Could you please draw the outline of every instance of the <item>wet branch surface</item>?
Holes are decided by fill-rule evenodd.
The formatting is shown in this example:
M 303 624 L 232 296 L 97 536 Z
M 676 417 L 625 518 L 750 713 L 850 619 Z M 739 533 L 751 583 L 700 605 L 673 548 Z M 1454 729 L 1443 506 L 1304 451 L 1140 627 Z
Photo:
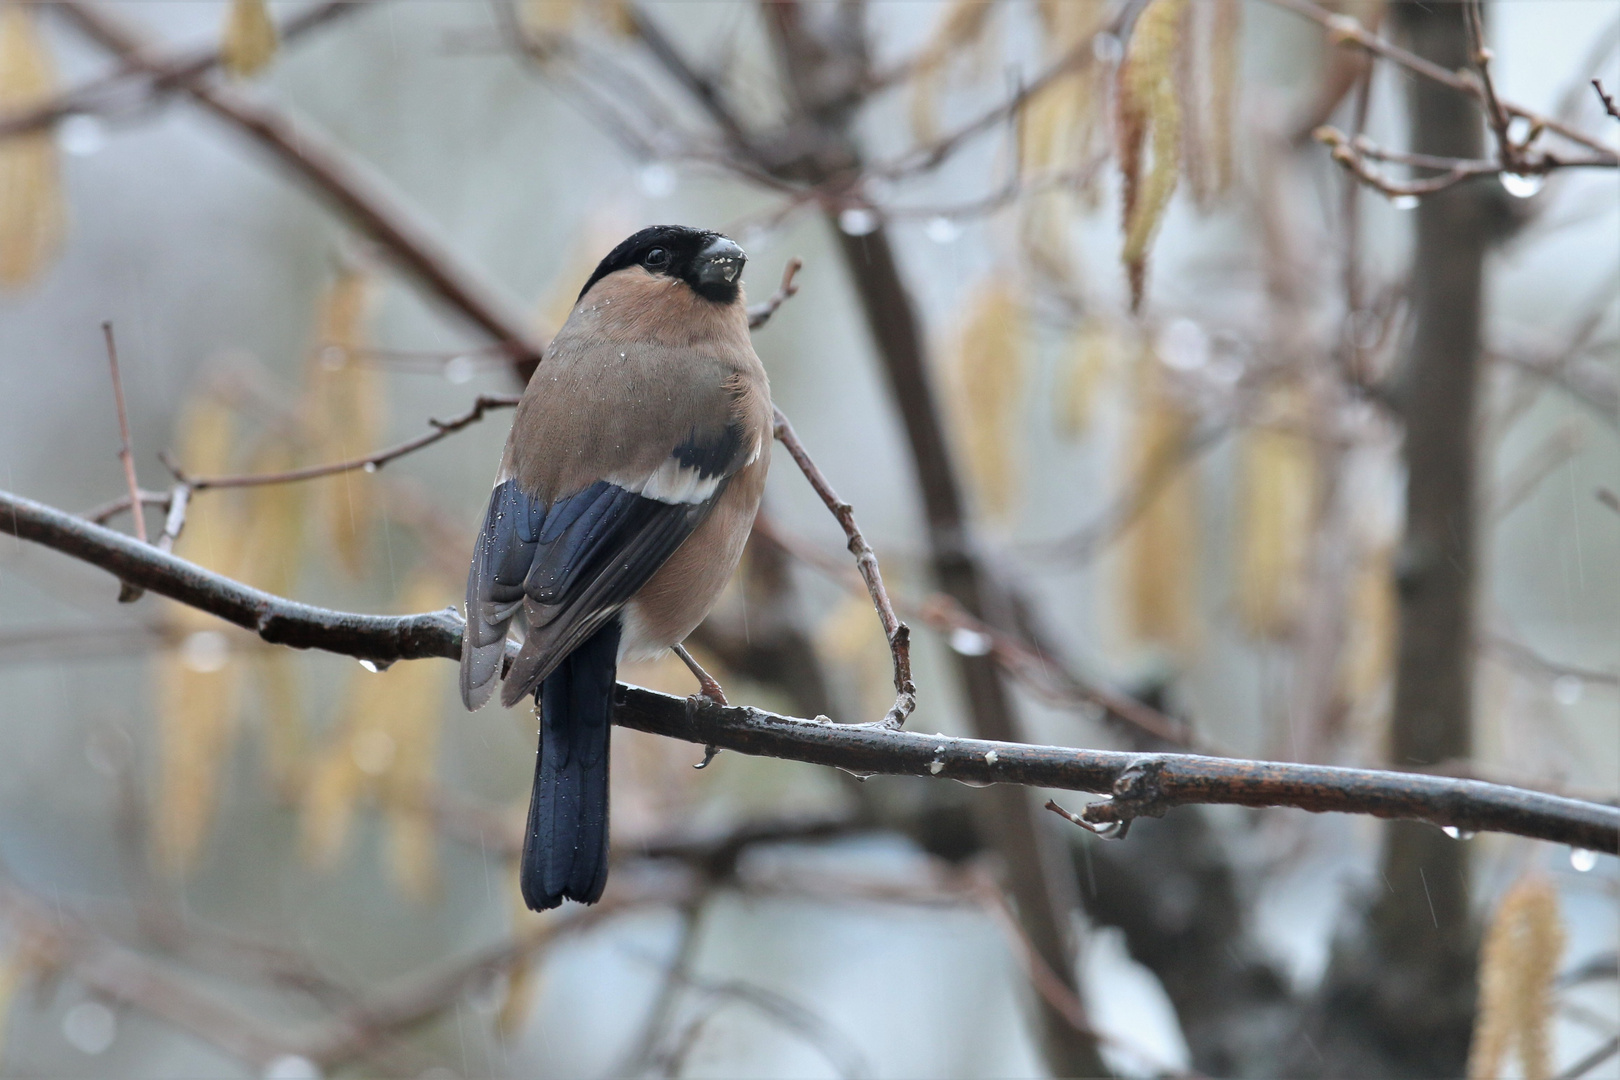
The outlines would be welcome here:
M 1108 803 L 1086 810 L 1089 820 L 1102 822 L 1161 815 L 1175 806 L 1203 803 L 1266 806 L 1422 820 L 1463 832 L 1498 831 L 1620 854 L 1620 808 L 1484 782 L 1438 776 L 1169 754 L 1141 754 L 946 737 L 896 730 L 880 724 L 848 725 L 789 717 L 745 707 L 691 708 L 686 700 L 631 686 L 620 687 L 614 722 L 636 730 L 743 753 L 831 766 L 853 773 L 934 777 L 975 785 L 1016 784 L 1109 794 Z M 0 491 L 0 531 L 40 544 L 107 570 L 130 583 L 214 614 L 256 633 L 267 642 L 380 661 L 459 656 L 463 620 L 451 610 L 403 616 L 368 615 L 333 611 L 273 596 L 43 504 Z

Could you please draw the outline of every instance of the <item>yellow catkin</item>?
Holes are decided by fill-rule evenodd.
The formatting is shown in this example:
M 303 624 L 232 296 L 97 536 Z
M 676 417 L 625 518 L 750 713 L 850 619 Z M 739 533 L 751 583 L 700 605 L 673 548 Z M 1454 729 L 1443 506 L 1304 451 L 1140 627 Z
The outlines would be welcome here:
M 1208 97 L 1209 121 L 1207 192 L 1210 199 L 1223 194 L 1230 188 L 1234 174 L 1234 136 L 1238 97 L 1242 10 L 1240 0 L 1213 0 L 1208 66 L 1210 83 Z
M 376 673 L 357 667 L 344 698 L 337 734 L 316 761 L 304 802 L 304 851 L 314 864 L 330 866 L 343 850 L 358 799 L 366 795 L 379 802 L 387 825 L 387 862 L 398 886 L 413 899 L 428 899 L 437 889 L 437 833 L 433 815 L 433 783 L 448 666 L 440 664 L 404 661 Z M 405 588 L 401 605 L 410 611 L 443 607 L 453 590 L 429 577 L 419 575 Z
M 937 111 L 947 69 L 954 54 L 982 39 L 995 4 L 984 0 L 951 0 L 928 42 L 917 59 L 913 76 L 909 115 L 914 137 L 920 142 L 931 142 L 938 137 Z
M 496 1030 L 503 1038 L 513 1038 L 520 1034 L 531 1012 L 540 980 L 538 965 L 534 963 L 522 962 L 511 967 L 508 971 L 504 994 L 496 1019 Z
M 228 626 L 217 619 L 188 606 L 172 603 L 165 605 L 179 646 L 158 659 L 155 674 L 155 701 L 160 737 L 160 764 L 154 824 L 154 850 L 160 864 L 171 872 L 183 872 L 194 863 L 212 822 L 217 801 L 219 779 L 231 745 L 240 681 L 240 662 L 228 651 Z M 234 576 L 240 564 L 241 532 L 233 503 L 222 493 L 192 508 L 175 554 L 219 572 Z M 230 412 L 221 402 L 203 396 L 184 409 L 177 440 L 182 460 L 199 475 L 229 472 L 232 429 Z
M 1182 114 L 1175 81 L 1178 44 L 1186 24 L 1187 0 L 1154 0 L 1140 16 L 1120 71 L 1117 97 L 1119 152 L 1123 194 L 1123 243 L 1120 257 L 1128 272 L 1133 310 L 1139 308 L 1145 292 L 1146 266 L 1151 245 L 1179 180 Z M 1144 160 L 1144 150 L 1150 152 L 1150 160 Z
M 0 140 L 0 286 L 17 287 L 37 277 L 59 249 L 66 218 L 56 143 L 48 130 Z M 55 68 L 28 5 L 0 1 L 0 115 L 21 112 L 53 97 L 56 86 Z
M 1469 1080 L 1494 1080 L 1502 1075 L 1509 1050 L 1517 1049 L 1521 1073 L 1525 1080 L 1548 1080 L 1553 1071 L 1548 1029 L 1553 1010 L 1552 987 L 1565 940 L 1557 893 L 1548 879 L 1533 873 L 1521 877 L 1502 898 L 1482 944 L 1479 977 L 1479 1003 L 1468 1069 Z
M 383 431 L 385 408 L 381 375 L 375 366 L 367 362 L 367 325 L 372 286 L 368 276 L 355 270 L 341 273 L 322 300 L 318 332 L 307 384 L 312 400 L 309 412 L 315 429 L 314 452 L 319 461 L 354 459 L 376 449 Z M 326 527 L 342 566 L 357 577 L 366 569 L 378 493 L 372 477 L 357 469 L 317 482 L 324 504 Z
M 267 777 L 280 798 L 294 800 L 302 789 L 306 736 L 305 716 L 299 690 L 296 654 L 278 648 L 257 658 L 256 670 L 265 752 L 264 757 Z
M 1270 387 L 1261 411 L 1261 425 L 1246 430 L 1240 448 L 1238 574 L 1238 608 L 1246 629 L 1256 637 L 1278 639 L 1292 631 L 1303 596 L 1305 573 L 1317 503 L 1317 465 L 1315 451 L 1308 437 L 1309 421 L 1304 393 L 1298 385 L 1290 384 Z
M 1393 577 L 1393 548 L 1383 545 L 1366 555 L 1356 573 L 1349 597 L 1350 617 L 1342 664 L 1342 685 L 1346 700 L 1353 705 L 1364 703 L 1386 686 L 1393 667 L 1396 632 L 1397 606 Z
M 967 460 L 981 508 L 991 516 L 1003 516 L 1015 505 L 1018 485 L 1016 448 L 1027 365 L 1027 310 L 1015 287 L 999 274 L 973 297 L 957 344 L 954 373 L 955 404 Z
M 273 59 L 278 49 L 279 39 L 277 28 L 269 13 L 266 0 L 232 0 L 222 34 L 221 57 L 223 67 L 232 75 L 239 78 L 248 78 L 262 71 Z
M 1194 476 L 1179 460 L 1193 421 L 1166 388 L 1163 367 L 1151 347 L 1143 347 L 1137 366 L 1137 413 L 1129 451 L 1129 480 L 1134 491 L 1155 491 L 1124 536 L 1125 625 L 1134 640 L 1185 654 L 1195 646 L 1198 542 L 1198 517 Z M 1166 481 L 1164 470 L 1175 470 Z
M 580 8 L 579 0 L 526 0 L 522 8 L 525 27 L 531 33 L 543 39 L 559 37 L 572 29 Z
M 1055 399 L 1055 421 L 1058 432 L 1067 439 L 1077 439 L 1089 426 L 1100 385 L 1120 347 L 1117 333 L 1105 320 L 1088 316 L 1075 330 L 1067 347 L 1066 362 Z

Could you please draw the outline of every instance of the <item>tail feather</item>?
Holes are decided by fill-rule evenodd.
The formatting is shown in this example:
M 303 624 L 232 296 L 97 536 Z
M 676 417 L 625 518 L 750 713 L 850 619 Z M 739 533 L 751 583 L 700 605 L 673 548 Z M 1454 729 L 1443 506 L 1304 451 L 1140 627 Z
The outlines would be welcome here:
M 521 888 L 527 906 L 536 911 L 557 907 L 565 898 L 588 904 L 600 898 L 607 877 L 609 731 L 621 623 L 615 617 L 579 646 L 542 681 L 539 694 L 541 717 L 540 746 L 521 868 Z

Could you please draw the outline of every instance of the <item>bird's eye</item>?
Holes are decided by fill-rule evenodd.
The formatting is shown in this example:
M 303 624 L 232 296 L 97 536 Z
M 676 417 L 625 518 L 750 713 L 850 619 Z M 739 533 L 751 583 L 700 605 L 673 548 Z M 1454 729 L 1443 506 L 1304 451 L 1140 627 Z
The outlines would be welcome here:
M 662 248 L 653 248 L 643 257 L 643 264 L 648 268 L 654 270 L 660 270 L 668 266 L 670 262 L 670 256 L 667 250 Z

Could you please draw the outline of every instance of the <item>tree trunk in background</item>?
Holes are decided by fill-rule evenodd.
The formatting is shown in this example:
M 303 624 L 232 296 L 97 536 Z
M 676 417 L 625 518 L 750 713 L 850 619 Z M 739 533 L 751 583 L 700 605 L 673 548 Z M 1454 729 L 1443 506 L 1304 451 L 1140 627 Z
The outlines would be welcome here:
M 1416 213 L 1416 238 L 1409 290 L 1413 329 L 1398 391 L 1405 421 L 1406 525 L 1396 569 L 1399 598 L 1399 647 L 1389 752 L 1391 766 L 1407 769 L 1470 756 L 1475 520 L 1473 428 L 1480 348 L 1483 263 L 1491 234 L 1494 186 L 1478 180 L 1425 198 Z M 1469 910 L 1468 846 L 1427 825 L 1399 821 L 1385 826 L 1380 883 L 1360 926 L 1338 942 L 1309 1035 L 1295 1051 L 1301 1075 L 1460 1076 L 1465 1072 L 1476 995 L 1477 931 Z M 1475 159 L 1483 153 L 1483 120 L 1478 106 L 1464 95 L 1428 80 L 1406 79 L 1414 152 Z M 1471 66 L 1462 3 L 1393 4 L 1394 25 L 1416 52 L 1451 71 Z
M 910 294 L 906 290 L 884 228 L 859 237 L 843 233 L 833 220 L 834 229 L 907 433 L 927 521 L 931 563 L 941 588 L 971 613 L 994 624 L 1004 622 L 991 607 L 991 589 L 970 551 L 970 529 L 927 368 L 926 351 Z M 980 793 L 980 830 L 1006 862 L 1008 881 L 1024 930 L 1040 956 L 1071 990 L 1077 990 L 1076 952 L 1067 923 L 1079 900 L 1061 843 L 1042 819 L 1030 792 L 999 784 Z M 1005 741 L 1024 741 L 1004 677 L 991 657 L 954 654 L 975 737 Z M 1040 1001 L 1046 1061 L 1056 1076 L 1106 1076 L 1093 1040 L 1082 1036 L 1054 1009 Z

